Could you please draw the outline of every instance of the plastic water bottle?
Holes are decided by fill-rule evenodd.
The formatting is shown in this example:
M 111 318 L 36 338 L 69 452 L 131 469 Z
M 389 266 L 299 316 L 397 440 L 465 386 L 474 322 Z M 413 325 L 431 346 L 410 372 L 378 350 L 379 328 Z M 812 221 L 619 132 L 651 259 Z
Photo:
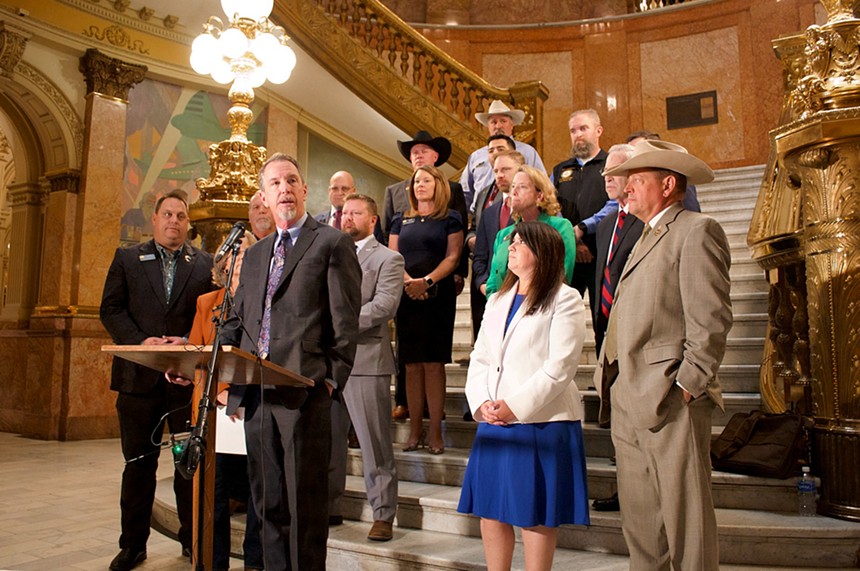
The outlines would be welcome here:
M 812 517 L 816 515 L 816 499 L 817 495 L 815 478 L 810 473 L 810 469 L 807 465 L 802 468 L 802 476 L 797 480 L 798 502 L 798 512 L 800 516 Z

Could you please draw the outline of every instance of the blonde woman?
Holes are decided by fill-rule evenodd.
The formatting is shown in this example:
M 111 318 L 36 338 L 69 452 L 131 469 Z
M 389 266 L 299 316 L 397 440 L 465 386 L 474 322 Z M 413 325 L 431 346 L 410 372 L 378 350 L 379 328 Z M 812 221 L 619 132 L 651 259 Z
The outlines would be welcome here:
M 487 297 L 499 290 L 507 272 L 509 238 L 520 221 L 537 221 L 550 225 L 558 231 L 565 245 L 564 268 L 565 283 L 571 284 L 576 255 L 576 240 L 573 227 L 567 219 L 558 216 L 560 209 L 556 194 L 556 190 L 545 173 L 528 165 L 521 165 L 514 177 L 510 189 L 512 217 L 515 224 L 499 231 L 494 244 L 491 268 L 486 285 Z
M 398 360 L 406 368 L 406 389 L 410 420 L 410 435 L 404 451 L 414 451 L 424 445 L 423 412 L 426 399 L 430 417 L 429 439 L 428 443 L 430 454 L 442 454 L 444 450 L 441 425 L 444 407 L 446 379 L 444 365 L 451 361 L 456 301 L 456 291 L 452 273 L 457 267 L 463 244 L 463 221 L 458 213 L 449 209 L 450 188 L 442 172 L 433 166 L 425 165 L 416 169 L 408 185 L 410 209 L 402 215 L 394 216 L 388 247 L 401 253 L 405 262 L 404 291 L 397 314 Z

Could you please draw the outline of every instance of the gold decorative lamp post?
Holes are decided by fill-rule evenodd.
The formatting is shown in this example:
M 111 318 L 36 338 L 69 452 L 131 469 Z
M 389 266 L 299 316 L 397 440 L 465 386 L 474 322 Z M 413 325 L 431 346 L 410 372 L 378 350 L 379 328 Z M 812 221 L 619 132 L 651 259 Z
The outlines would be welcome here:
M 266 148 L 252 144 L 245 135 L 253 117 L 250 105 L 254 99 L 254 88 L 260 87 L 267 79 L 274 84 L 281 84 L 288 80 L 296 64 L 295 52 L 286 44 L 289 39 L 282 27 L 274 25 L 269 18 L 274 0 L 222 0 L 221 5 L 227 17 L 226 25 L 220 18 L 213 16 L 203 25 L 203 32 L 193 41 L 190 62 L 193 69 L 202 75 L 210 75 L 218 83 L 231 85 L 228 95 L 232 105 L 228 112 L 231 135 L 229 139 L 209 146 L 210 177 L 197 179 L 196 185 L 200 192 L 199 200 L 190 205 L 190 217 L 202 238 L 203 248 L 212 252 L 236 221 L 247 219 L 249 201 L 258 188 L 258 174 L 266 156 Z

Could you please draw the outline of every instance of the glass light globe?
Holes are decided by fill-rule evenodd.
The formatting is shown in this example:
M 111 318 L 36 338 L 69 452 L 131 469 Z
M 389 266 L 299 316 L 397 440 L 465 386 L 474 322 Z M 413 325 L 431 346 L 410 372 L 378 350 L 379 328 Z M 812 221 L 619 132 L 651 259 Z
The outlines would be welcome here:
M 191 46 L 192 52 L 213 53 L 218 49 L 218 40 L 209 33 L 202 33 L 195 38 Z
M 250 19 L 257 21 L 262 18 L 268 17 L 273 8 L 274 0 L 221 0 L 221 6 L 227 16 L 232 20 L 237 16 Z
M 215 58 L 222 59 L 219 53 L 200 50 L 192 50 L 190 57 L 190 62 L 191 66 L 195 72 L 201 75 L 206 75 L 210 74 Z
M 222 59 L 213 66 L 211 72 L 212 78 L 218 83 L 223 84 L 227 84 L 232 82 L 235 76 L 231 68 L 229 63 L 228 63 Z
M 277 65 L 267 68 L 267 78 L 272 84 L 279 85 L 285 83 L 290 77 L 293 69 L 285 67 L 282 63 Z
M 248 73 L 248 81 L 252 88 L 256 88 L 261 86 L 265 81 L 267 76 L 267 72 L 265 66 L 257 66 Z
M 218 42 L 219 49 L 224 56 L 231 59 L 239 57 L 243 55 L 248 51 L 249 43 L 247 38 L 243 32 L 237 28 L 229 28 L 222 33 Z
M 283 44 L 279 49 L 280 53 L 278 59 L 286 66 L 292 71 L 296 67 L 297 59 L 295 53 L 292 48 Z
M 277 57 L 266 65 L 267 73 L 269 81 L 274 84 L 281 84 L 287 81 L 296 65 L 296 56 L 294 51 L 289 46 L 281 45 Z
M 267 63 L 276 59 L 281 45 L 277 38 L 270 33 L 266 32 L 258 35 L 250 44 L 250 50 L 253 54 L 260 62 Z

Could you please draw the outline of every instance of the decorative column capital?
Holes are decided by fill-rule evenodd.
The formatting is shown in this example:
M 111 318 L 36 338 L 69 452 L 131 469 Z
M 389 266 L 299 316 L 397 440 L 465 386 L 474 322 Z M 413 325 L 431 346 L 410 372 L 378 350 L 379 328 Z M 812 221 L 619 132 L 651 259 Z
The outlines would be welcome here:
M 79 70 L 83 73 L 87 87 L 87 94 L 96 93 L 122 100 L 127 102 L 129 90 L 136 84 L 144 79 L 148 68 L 144 65 L 130 64 L 118 59 L 107 56 L 98 50 L 92 48 L 87 50 L 80 60 Z
M 44 174 L 49 184 L 50 192 L 68 192 L 73 194 L 77 194 L 79 189 L 81 172 L 76 169 L 64 169 Z
M 0 74 L 7 77 L 11 76 L 16 66 L 20 61 L 30 35 L 23 31 L 16 29 L 4 22 L 0 20 Z
M 29 182 L 23 182 L 10 185 L 7 188 L 10 203 L 12 207 L 23 206 L 44 206 L 48 195 L 47 188 L 40 184 Z

